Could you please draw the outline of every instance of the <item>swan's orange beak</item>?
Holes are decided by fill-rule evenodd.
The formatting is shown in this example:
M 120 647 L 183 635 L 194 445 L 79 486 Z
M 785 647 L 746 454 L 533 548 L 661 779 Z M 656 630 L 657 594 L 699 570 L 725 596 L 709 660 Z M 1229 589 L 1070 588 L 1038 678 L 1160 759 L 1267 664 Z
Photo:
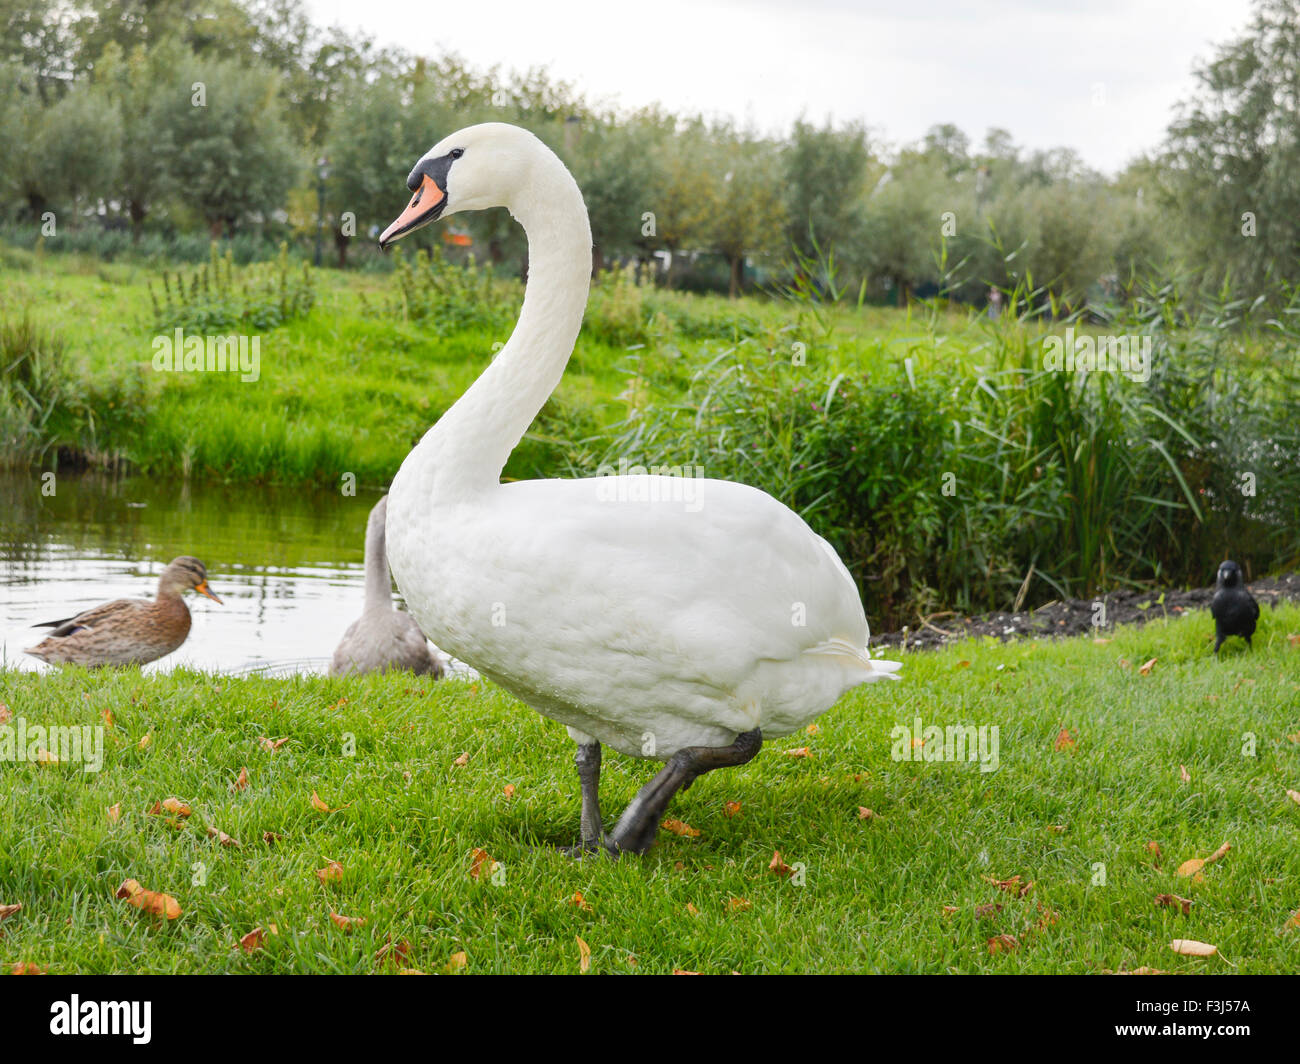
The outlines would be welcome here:
M 205 580 L 194 587 L 195 591 L 219 604 L 224 604 L 209 588 Z
M 424 174 L 419 185 L 405 210 L 384 230 L 379 239 L 381 249 L 385 248 L 396 240 L 436 219 L 445 205 L 447 195 L 428 174 Z

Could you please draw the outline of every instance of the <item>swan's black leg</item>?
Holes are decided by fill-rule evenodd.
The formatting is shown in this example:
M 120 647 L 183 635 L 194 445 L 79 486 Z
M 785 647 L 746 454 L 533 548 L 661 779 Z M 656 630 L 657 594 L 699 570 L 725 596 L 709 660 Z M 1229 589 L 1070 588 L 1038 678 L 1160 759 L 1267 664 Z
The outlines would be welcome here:
M 578 745 L 575 758 L 581 786 L 582 800 L 580 826 L 583 850 L 593 850 L 598 849 L 603 840 L 604 832 L 599 800 L 599 782 L 601 762 L 601 748 L 598 742 Z
M 601 762 L 601 747 L 597 741 L 578 744 L 575 756 L 575 762 L 580 780 L 582 800 L 580 821 L 581 843 L 578 847 L 563 847 L 563 851 L 575 856 L 600 850 L 604 839 L 604 832 L 599 800 L 599 782 Z
M 698 776 L 714 769 L 745 764 L 757 754 L 762 744 L 761 729 L 755 729 L 739 735 L 731 745 L 726 747 L 689 747 L 675 753 L 660 772 L 639 791 L 605 841 L 606 848 L 615 855 L 625 852 L 644 853 L 655 841 L 660 821 L 672 797 L 680 790 L 688 789 Z

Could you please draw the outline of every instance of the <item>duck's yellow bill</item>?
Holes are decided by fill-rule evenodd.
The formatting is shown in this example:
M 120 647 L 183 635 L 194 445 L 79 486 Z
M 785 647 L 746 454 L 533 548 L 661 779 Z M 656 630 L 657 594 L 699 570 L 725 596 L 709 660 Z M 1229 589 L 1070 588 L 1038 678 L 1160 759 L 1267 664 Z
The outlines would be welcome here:
M 220 604 L 223 604 L 221 599 L 214 594 L 209 588 L 205 581 L 195 586 L 194 590 L 200 594 Z

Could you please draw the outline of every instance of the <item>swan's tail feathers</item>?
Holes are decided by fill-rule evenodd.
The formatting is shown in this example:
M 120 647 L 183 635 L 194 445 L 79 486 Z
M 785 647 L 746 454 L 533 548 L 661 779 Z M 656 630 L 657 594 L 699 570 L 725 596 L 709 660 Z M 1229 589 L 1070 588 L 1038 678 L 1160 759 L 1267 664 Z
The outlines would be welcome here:
M 899 676 L 895 675 L 902 667 L 902 663 L 897 661 L 878 659 L 870 659 L 868 664 L 871 674 L 866 682 L 874 682 L 881 679 L 900 680 Z
M 901 662 L 872 658 L 866 648 L 858 647 L 846 640 L 834 638 L 807 651 L 805 653 L 829 656 L 840 660 L 843 664 L 858 667 L 864 674 L 855 683 L 875 682 L 884 679 L 897 680 L 901 678 L 895 675 L 902 667 Z

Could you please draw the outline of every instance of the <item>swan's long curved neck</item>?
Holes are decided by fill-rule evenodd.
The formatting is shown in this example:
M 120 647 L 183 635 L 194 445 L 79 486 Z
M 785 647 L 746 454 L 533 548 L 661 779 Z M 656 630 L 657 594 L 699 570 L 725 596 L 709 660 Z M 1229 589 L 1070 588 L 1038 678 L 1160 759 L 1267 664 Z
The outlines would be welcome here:
M 433 496 L 443 498 L 463 496 L 497 485 L 505 462 L 561 378 L 581 325 L 587 300 L 591 266 L 591 232 L 585 204 L 573 178 L 557 157 L 542 147 L 534 167 L 533 180 L 510 210 L 527 233 L 529 273 L 522 310 L 514 331 L 493 362 L 412 451 L 403 466 L 416 465 Z
M 392 608 L 391 585 L 386 550 L 385 534 L 386 524 L 386 500 L 382 500 L 372 511 L 368 519 L 364 555 L 365 587 L 365 606 L 367 610 L 378 608 Z

